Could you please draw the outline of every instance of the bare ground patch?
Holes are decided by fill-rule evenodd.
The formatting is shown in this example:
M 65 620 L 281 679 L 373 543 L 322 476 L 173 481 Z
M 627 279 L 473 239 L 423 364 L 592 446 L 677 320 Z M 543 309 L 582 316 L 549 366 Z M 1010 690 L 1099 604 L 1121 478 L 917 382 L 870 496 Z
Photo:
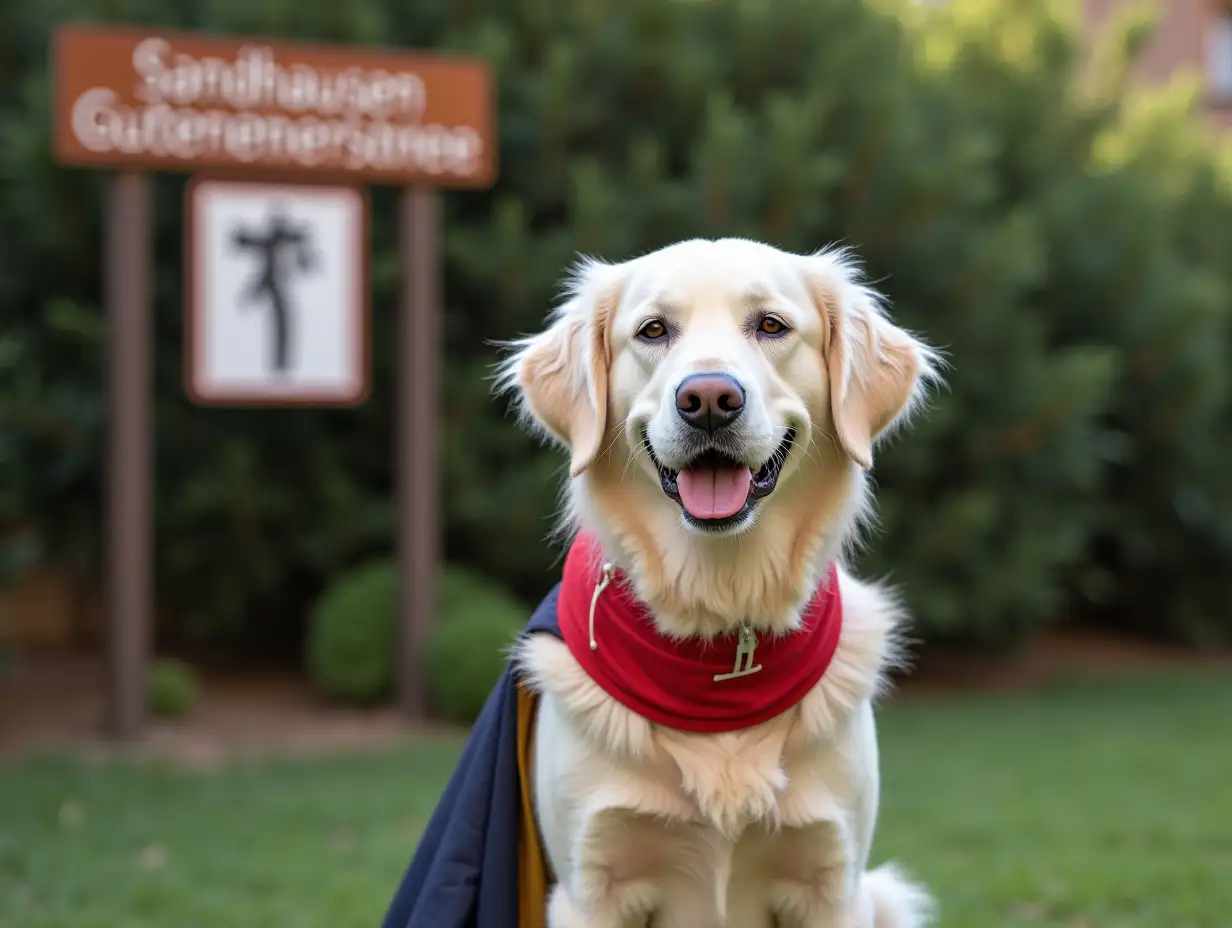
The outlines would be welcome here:
M 140 744 L 120 748 L 107 741 L 104 731 L 106 677 L 103 662 L 95 655 L 29 657 L 0 675 L 0 760 L 35 751 L 67 749 L 101 759 L 115 754 L 167 760 L 199 769 L 211 769 L 230 759 L 257 756 L 307 756 L 382 748 L 424 736 L 461 734 L 455 726 L 407 726 L 392 706 L 360 711 L 337 707 L 320 700 L 304 679 L 292 673 L 206 674 L 199 705 L 190 717 L 172 723 L 152 719 Z M 1030 691 L 1059 678 L 1090 678 L 1177 673 L 1232 673 L 1232 652 L 1198 654 L 1190 650 L 1085 631 L 1062 630 L 1043 636 L 1009 659 L 926 653 L 917 660 L 915 669 L 898 682 L 899 697 L 996 692 Z
M 128 755 L 165 759 L 200 768 L 210 768 L 230 758 L 262 755 L 301 756 L 386 747 L 414 737 L 457 732 L 446 726 L 409 727 L 392 706 L 360 711 L 336 707 L 323 702 L 303 679 L 291 674 L 214 675 L 203 678 L 200 702 L 191 716 L 171 723 L 151 719 L 141 743 L 120 749 L 108 742 L 104 729 L 106 680 L 103 663 L 95 656 L 57 657 L 26 660 L 0 678 L 0 758 L 30 751 L 72 749 L 103 757 L 120 751 Z

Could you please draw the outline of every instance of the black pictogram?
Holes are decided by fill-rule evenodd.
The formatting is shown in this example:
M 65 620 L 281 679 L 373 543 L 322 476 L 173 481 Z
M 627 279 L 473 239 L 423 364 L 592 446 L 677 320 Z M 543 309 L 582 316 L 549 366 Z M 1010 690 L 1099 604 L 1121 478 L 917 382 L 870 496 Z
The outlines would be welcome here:
M 317 261 L 311 246 L 312 236 L 310 225 L 293 223 L 280 206 L 274 206 L 262 232 L 242 227 L 233 230 L 231 241 L 234 249 L 255 254 L 259 263 L 256 275 L 241 297 L 241 305 L 268 301 L 272 322 L 271 365 L 274 371 L 283 373 L 291 369 L 292 311 L 288 290 L 291 276 L 296 273 L 307 274 L 317 269 Z

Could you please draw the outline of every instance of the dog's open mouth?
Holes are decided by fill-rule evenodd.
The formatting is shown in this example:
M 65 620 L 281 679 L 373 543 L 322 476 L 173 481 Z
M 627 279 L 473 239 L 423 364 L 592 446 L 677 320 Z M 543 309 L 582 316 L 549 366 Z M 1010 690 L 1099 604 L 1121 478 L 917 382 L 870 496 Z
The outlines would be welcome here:
M 768 496 L 775 490 L 781 470 L 791 450 L 795 435 L 794 429 L 788 429 L 782 442 L 769 459 L 756 471 L 719 450 L 710 449 L 701 453 L 680 470 L 666 468 L 655 455 L 648 438 L 643 442 L 659 474 L 664 493 L 679 504 L 690 521 L 706 527 L 716 528 L 741 523 L 759 500 Z

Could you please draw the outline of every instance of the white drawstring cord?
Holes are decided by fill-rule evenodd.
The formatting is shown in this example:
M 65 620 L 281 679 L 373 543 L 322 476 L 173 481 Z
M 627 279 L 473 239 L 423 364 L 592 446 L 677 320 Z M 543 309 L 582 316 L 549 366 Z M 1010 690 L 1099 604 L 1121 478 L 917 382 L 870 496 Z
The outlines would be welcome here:
M 607 562 L 602 565 L 602 578 L 595 588 L 590 606 L 588 627 L 589 635 L 589 646 L 592 651 L 596 651 L 598 646 L 595 636 L 595 616 L 596 608 L 599 597 L 612 580 L 614 569 L 614 563 Z

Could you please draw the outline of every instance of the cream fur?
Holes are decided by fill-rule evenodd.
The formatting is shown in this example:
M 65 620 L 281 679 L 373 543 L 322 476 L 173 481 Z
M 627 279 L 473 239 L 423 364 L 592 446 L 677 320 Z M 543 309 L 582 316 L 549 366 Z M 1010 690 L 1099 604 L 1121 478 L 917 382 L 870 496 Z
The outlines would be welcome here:
M 575 274 L 570 295 L 545 332 L 515 344 L 500 382 L 518 393 L 529 421 L 571 452 L 565 528 L 593 531 L 667 634 L 712 637 L 747 621 L 765 635 L 791 630 L 829 562 L 840 556 L 869 511 L 868 469 L 876 440 L 916 408 L 927 384 L 937 379 L 937 355 L 890 321 L 843 251 L 794 256 L 755 242 L 729 240 L 684 242 L 620 265 L 584 262 Z M 543 636 L 524 641 L 516 657 L 541 697 L 536 725 L 534 795 L 543 841 L 558 882 L 549 905 L 549 928 L 917 928 L 930 922 L 930 897 L 891 866 L 866 871 L 880 793 L 873 702 L 900 653 L 898 642 L 905 615 L 889 590 L 853 577 L 844 567 L 839 574 L 845 620 L 837 655 L 820 683 L 797 707 L 759 726 L 729 734 L 696 735 L 652 724 L 612 700 L 588 677 L 561 642 Z M 739 530 L 717 535 L 692 529 L 663 490 L 641 438 L 646 435 L 661 459 L 670 458 L 680 427 L 674 408 L 674 387 L 689 372 L 718 369 L 734 375 L 748 390 L 740 434 L 751 455 L 765 461 L 790 426 L 798 436 L 775 490 Z M 767 311 L 787 325 L 788 334 L 771 340 L 754 337 L 748 321 Z M 664 319 L 675 336 L 653 346 L 633 337 L 649 318 Z

